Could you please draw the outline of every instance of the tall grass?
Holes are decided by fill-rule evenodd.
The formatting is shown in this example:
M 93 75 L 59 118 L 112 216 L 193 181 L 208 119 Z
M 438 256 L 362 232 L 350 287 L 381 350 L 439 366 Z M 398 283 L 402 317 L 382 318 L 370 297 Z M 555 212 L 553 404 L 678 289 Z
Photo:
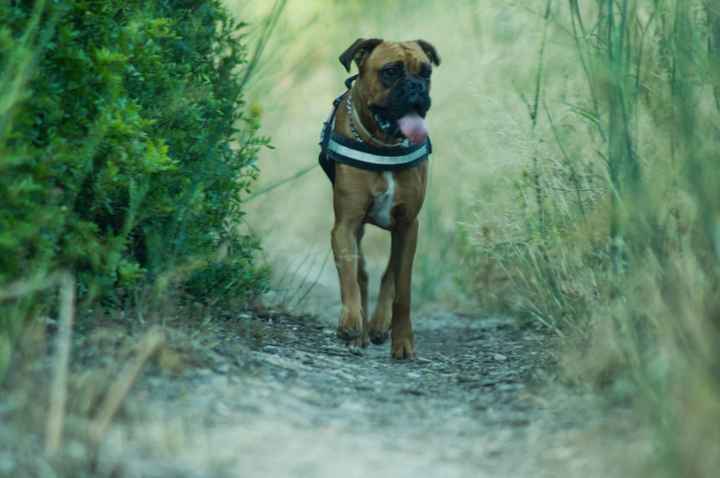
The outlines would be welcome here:
M 544 86 L 536 89 L 535 105 L 541 104 L 544 115 L 531 115 L 541 156 L 527 156 L 526 169 L 515 182 L 521 208 L 499 230 L 499 235 L 513 240 L 492 240 L 483 221 L 476 222 L 477 260 L 496 264 L 513 287 L 517 306 L 567 338 L 566 369 L 575 379 L 599 385 L 633 383 L 630 394 L 657 436 L 653 473 L 671 476 L 713 476 L 720 460 L 720 380 L 717 373 L 720 338 L 720 180 L 718 161 L 720 117 L 717 99 L 720 59 L 720 12 L 715 2 L 634 0 L 582 2 L 571 0 L 551 7 L 549 15 L 536 21 L 552 23 L 551 42 L 540 47 L 562 51 L 569 59 L 562 65 L 565 91 L 557 89 L 557 71 L 535 79 Z M 539 71 L 549 70 L 541 53 Z M 542 127 L 533 123 L 542 116 Z

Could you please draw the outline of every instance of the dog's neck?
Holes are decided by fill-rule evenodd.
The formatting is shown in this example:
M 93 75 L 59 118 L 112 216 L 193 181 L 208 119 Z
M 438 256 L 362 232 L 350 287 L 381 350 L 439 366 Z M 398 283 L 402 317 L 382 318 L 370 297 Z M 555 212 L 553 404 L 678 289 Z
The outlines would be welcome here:
M 368 144 L 380 147 L 395 147 L 401 144 L 403 140 L 395 137 L 391 137 L 383 133 L 373 118 L 364 101 L 360 101 L 361 98 L 359 89 L 353 85 L 346 97 L 344 103 L 348 110 L 348 119 L 350 123 L 350 128 L 356 138 Z

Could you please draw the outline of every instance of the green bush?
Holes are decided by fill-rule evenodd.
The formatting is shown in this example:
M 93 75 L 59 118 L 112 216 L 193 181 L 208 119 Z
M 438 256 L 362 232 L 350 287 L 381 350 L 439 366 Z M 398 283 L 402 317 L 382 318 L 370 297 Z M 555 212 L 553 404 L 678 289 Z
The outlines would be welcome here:
M 247 53 L 241 25 L 232 19 L 218 0 L 173 0 L 157 1 L 70 0 L 61 2 L 37 2 L 34 12 L 29 2 L 13 1 L 0 3 L 0 73 L 4 85 L 20 85 L 0 91 L 0 286 L 63 269 L 76 273 L 85 297 L 110 296 L 171 275 L 192 295 L 203 298 L 224 297 L 244 298 L 264 285 L 265 273 L 255 263 L 258 241 L 240 231 L 243 197 L 257 174 L 256 153 L 267 141 L 257 135 L 258 118 L 245 110 L 239 66 L 245 62 Z

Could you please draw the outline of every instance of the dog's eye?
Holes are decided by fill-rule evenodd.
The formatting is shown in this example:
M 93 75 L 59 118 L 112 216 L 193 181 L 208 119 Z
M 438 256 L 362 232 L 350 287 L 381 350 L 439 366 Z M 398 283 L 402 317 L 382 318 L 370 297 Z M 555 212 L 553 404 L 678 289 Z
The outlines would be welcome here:
M 429 65 L 423 64 L 419 72 L 419 76 L 423 78 L 428 79 L 431 77 L 432 73 L 432 69 Z
M 402 74 L 402 69 L 398 66 L 393 66 L 385 68 L 381 71 L 382 78 L 387 81 L 393 81 L 399 79 Z

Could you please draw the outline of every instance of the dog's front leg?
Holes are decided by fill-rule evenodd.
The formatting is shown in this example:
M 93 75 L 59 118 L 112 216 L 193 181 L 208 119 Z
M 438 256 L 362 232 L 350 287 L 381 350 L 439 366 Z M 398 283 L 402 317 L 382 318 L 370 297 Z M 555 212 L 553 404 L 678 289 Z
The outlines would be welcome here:
M 368 286 L 369 278 L 365 258 L 362 249 L 362 240 L 364 232 L 364 225 L 361 225 L 356 235 L 358 254 L 358 282 L 360 290 L 361 300 L 361 305 L 363 328 L 362 338 L 358 343 L 352 344 L 365 348 L 369 345 L 368 324 Z
M 392 357 L 396 359 L 411 359 L 415 358 L 414 338 L 410 316 L 411 302 L 411 282 L 413 262 L 416 250 L 419 224 L 416 218 L 409 224 L 398 224 L 392 234 L 392 250 L 391 255 L 395 281 L 395 296 L 393 304 L 392 323 L 391 322 Z
M 375 310 L 372 319 L 368 325 L 368 331 L 370 340 L 377 345 L 383 344 L 388 338 L 388 331 L 391 325 L 394 298 L 395 296 L 395 278 L 393 268 L 393 260 L 392 254 L 381 280 L 381 284 Z
M 361 345 L 363 332 L 362 297 L 358 279 L 359 250 L 356 235 L 360 224 L 354 221 L 336 220 L 332 233 L 332 246 L 340 283 L 342 307 L 338 327 L 338 337 L 352 345 Z

